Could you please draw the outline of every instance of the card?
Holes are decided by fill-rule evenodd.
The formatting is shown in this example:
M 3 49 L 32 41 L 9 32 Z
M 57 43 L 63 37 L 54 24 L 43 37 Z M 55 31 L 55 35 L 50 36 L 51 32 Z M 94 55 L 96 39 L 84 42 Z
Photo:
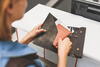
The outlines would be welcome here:
M 55 39 L 53 43 L 54 46 L 57 46 L 59 39 L 59 38 L 63 40 L 65 38 L 72 33 L 62 25 L 60 24 L 55 25 L 57 26 L 58 33 L 57 34 Z

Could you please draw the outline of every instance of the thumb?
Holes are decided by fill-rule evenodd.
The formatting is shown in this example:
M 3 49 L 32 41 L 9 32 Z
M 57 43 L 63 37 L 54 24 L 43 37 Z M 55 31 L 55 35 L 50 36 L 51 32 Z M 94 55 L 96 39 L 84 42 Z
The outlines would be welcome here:
M 63 39 L 59 38 L 58 43 L 59 44 L 63 41 L 61 40 Z
M 44 32 L 46 32 L 46 30 L 42 29 L 40 29 L 36 31 L 39 33 Z

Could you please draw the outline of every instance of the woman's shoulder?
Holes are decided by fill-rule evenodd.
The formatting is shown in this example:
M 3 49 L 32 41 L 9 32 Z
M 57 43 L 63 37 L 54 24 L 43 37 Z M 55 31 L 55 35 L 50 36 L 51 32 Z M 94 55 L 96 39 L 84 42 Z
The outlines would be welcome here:
M 10 48 L 20 47 L 18 48 L 24 47 L 22 48 L 27 47 L 27 45 L 18 43 L 19 42 L 7 41 L 0 41 L 0 46 L 5 49 L 7 48 L 11 49 Z
M 32 48 L 31 48 L 25 44 L 21 44 L 17 42 L 9 41 L 0 41 L 0 49 L 1 51 L 0 52 L 4 54 L 6 57 L 7 55 L 5 54 L 8 54 L 10 56 L 18 56 L 25 55 L 29 54 L 36 53 L 36 50 Z

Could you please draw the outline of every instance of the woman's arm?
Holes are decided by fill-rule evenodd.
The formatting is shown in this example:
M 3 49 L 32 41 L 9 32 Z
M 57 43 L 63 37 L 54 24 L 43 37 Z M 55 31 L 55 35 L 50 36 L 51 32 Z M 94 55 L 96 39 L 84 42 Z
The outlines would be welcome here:
M 58 63 L 58 67 L 67 67 L 67 56 L 62 57 L 64 56 L 61 57 L 63 58 L 59 58 Z
M 71 42 L 69 38 L 66 38 L 63 40 L 60 39 L 58 45 L 58 61 L 59 59 L 58 63 L 58 67 L 67 67 L 67 58 L 69 51 L 70 51 L 72 42 Z
M 31 39 L 30 36 L 27 34 L 24 38 L 18 41 L 19 43 L 24 44 L 28 44 L 32 41 L 32 37 Z

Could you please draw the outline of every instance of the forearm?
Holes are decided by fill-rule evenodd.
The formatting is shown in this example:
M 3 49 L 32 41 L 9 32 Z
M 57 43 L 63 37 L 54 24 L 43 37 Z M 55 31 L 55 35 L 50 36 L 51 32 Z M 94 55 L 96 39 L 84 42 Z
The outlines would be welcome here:
M 59 57 L 58 66 L 59 67 L 67 67 L 67 56 L 61 56 L 63 57 Z
M 32 41 L 32 37 L 31 39 L 30 37 L 26 35 L 23 39 L 19 40 L 18 42 L 22 44 L 28 44 Z

